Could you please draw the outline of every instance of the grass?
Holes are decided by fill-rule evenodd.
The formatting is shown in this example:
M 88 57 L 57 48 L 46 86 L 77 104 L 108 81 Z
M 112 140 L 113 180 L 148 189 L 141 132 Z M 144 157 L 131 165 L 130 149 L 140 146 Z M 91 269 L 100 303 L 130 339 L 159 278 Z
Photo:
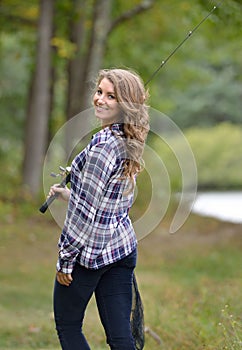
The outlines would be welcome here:
M 161 339 L 162 344 L 158 344 L 154 337 L 147 332 L 145 350 L 200 350 L 241 349 L 242 331 L 242 302 L 241 298 L 242 282 L 242 250 L 241 225 L 236 225 L 191 215 L 180 231 L 173 235 L 168 235 L 169 217 L 167 217 L 155 231 L 140 242 L 138 265 L 136 273 L 145 308 L 145 325 Z M 5 216 L 0 225 L 0 254 L 1 258 L 0 279 L 1 283 L 0 296 L 0 349 L 4 350 L 15 349 L 28 350 L 32 349 L 53 350 L 60 349 L 55 330 L 52 311 L 52 290 L 57 252 L 56 245 L 60 231 L 49 214 L 35 214 L 21 215 L 17 213 Z M 85 332 L 93 350 L 103 350 L 108 349 L 96 309 L 93 299 L 86 313 Z

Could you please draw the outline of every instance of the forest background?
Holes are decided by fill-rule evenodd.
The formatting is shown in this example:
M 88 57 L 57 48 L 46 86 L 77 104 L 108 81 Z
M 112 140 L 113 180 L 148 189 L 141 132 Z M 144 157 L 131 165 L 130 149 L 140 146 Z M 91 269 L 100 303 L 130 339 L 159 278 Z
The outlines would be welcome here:
M 146 82 L 158 66 L 216 4 L 215 1 L 135 1 L 87 1 L 28 1 L 24 3 L 17 1 L 1 1 L 1 57 L 0 61 L 1 79 L 0 158 L 3 179 L 9 184 L 8 193 L 13 188 L 16 196 L 16 185 L 21 186 L 35 196 L 42 192 L 42 174 L 44 157 L 51 139 L 65 122 L 90 106 L 88 96 L 97 72 L 100 68 L 119 67 L 129 67 L 136 70 Z M 201 27 L 193 35 L 149 84 L 151 107 L 169 116 L 184 133 L 190 143 L 196 159 L 199 174 L 198 183 L 199 188 L 237 188 L 242 186 L 241 169 L 241 101 L 242 101 L 240 32 L 241 24 L 241 1 L 232 0 L 221 4 Z M 2 195 L 8 197 L 5 186 L 1 186 Z M 169 164 L 169 157 L 163 149 L 163 157 Z M 82 129 L 86 121 L 82 120 Z M 171 177 L 177 177 L 174 172 Z
M 218 2 L 210 0 L 185 1 L 181 0 L 54 0 L 2 0 L 0 6 L 1 17 L 0 60 L 1 83 L 0 150 L 1 181 L 0 186 L 1 244 L 1 291 L 0 318 L 1 330 L 0 349 L 52 349 L 59 348 L 53 330 L 50 295 L 55 263 L 55 248 L 59 233 L 49 213 L 44 216 L 38 213 L 38 207 L 44 198 L 43 183 L 43 166 L 50 142 L 63 125 L 73 117 L 90 106 L 88 98 L 96 74 L 100 68 L 129 67 L 137 71 L 146 82 L 157 67 Z M 147 323 L 159 335 L 167 350 L 205 349 L 241 349 L 241 317 L 235 321 L 227 313 L 231 305 L 237 316 L 242 308 L 240 295 L 241 287 L 240 271 L 241 261 L 241 229 L 239 225 L 223 224 L 215 220 L 202 219 L 192 215 L 175 240 L 159 234 L 169 230 L 170 213 L 154 233 L 140 244 L 139 280 L 144 299 Z M 224 1 L 168 62 L 149 84 L 150 106 L 170 118 L 185 136 L 195 157 L 198 171 L 198 190 L 240 190 L 242 186 L 242 102 L 242 67 L 241 54 L 242 0 Z M 181 181 L 176 158 L 164 144 L 151 135 L 148 141 L 160 156 L 167 169 L 173 192 L 179 190 Z M 92 304 L 91 315 L 87 322 L 87 330 L 95 349 L 105 349 L 104 336 L 99 328 L 92 330 L 97 318 Z M 140 190 L 135 213 L 143 212 L 143 199 L 147 192 L 147 177 L 145 173 L 140 177 Z M 162 346 L 149 333 L 146 348 L 154 350 Z M 222 311 L 222 333 L 217 327 L 222 305 L 227 305 Z M 87 130 L 86 120 L 82 118 L 80 127 Z M 59 163 L 53 163 L 52 171 L 57 172 Z M 154 273 L 161 273 L 161 279 L 155 278 Z

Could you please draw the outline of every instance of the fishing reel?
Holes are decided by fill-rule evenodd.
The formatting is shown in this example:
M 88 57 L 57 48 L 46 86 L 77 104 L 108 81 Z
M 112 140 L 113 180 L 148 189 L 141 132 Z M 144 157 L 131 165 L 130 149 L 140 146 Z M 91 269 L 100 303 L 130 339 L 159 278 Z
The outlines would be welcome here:
M 54 177 L 58 177 L 61 176 L 61 177 L 65 176 L 69 174 L 71 170 L 71 167 L 67 167 L 65 168 L 61 166 L 59 166 L 59 168 L 60 172 L 58 173 L 51 172 L 50 176 Z

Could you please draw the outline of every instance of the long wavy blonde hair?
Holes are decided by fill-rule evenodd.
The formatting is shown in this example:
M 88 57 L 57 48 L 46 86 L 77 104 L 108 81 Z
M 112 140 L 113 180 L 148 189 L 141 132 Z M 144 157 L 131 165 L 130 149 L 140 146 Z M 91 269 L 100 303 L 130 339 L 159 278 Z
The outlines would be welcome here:
M 145 89 L 144 84 L 140 76 L 133 71 L 124 69 L 105 69 L 100 71 L 97 80 L 97 87 L 103 78 L 107 78 L 113 85 L 116 99 L 120 105 L 121 115 L 121 119 L 120 121 L 123 125 L 123 129 L 126 140 L 125 139 L 127 158 L 124 164 L 124 175 L 132 179 L 143 169 L 143 164 L 142 157 L 146 140 L 149 130 L 149 122 L 148 105 L 146 104 L 148 97 L 148 91 Z

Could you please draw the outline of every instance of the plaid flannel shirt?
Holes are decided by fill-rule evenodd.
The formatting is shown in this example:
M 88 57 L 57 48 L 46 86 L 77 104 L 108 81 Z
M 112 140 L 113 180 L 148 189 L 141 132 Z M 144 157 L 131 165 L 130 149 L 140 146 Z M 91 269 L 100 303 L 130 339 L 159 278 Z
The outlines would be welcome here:
M 71 273 L 76 262 L 87 268 L 93 269 L 97 269 L 119 260 L 130 254 L 136 248 L 137 242 L 136 236 L 128 214 L 133 201 L 133 191 L 127 191 L 130 185 L 130 181 L 126 178 L 122 177 L 123 165 L 125 158 L 125 140 L 121 124 L 114 124 L 111 128 L 107 127 L 94 135 L 89 145 L 73 160 L 71 170 L 71 190 L 65 222 L 59 241 L 59 258 L 57 264 L 57 270 L 66 273 Z

